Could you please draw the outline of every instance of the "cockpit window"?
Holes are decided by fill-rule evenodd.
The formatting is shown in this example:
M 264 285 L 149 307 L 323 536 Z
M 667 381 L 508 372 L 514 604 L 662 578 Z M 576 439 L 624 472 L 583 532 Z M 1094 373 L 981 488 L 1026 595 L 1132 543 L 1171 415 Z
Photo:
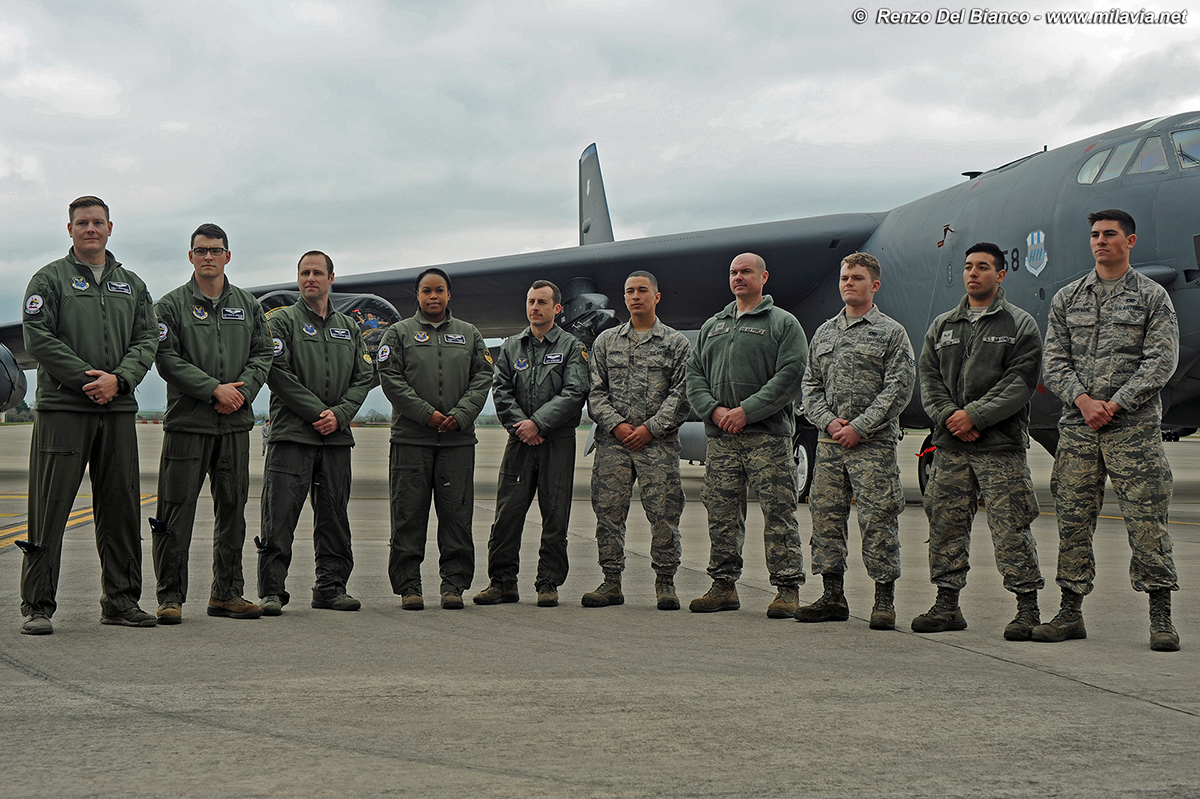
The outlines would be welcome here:
M 1169 168 L 1160 137 L 1155 136 L 1147 139 L 1136 157 L 1131 164 L 1128 170 L 1128 174 L 1163 171 Z
M 1152 119 L 1146 122 L 1139 126 L 1136 130 L 1143 131 L 1153 127 L 1167 118 L 1168 117 L 1164 116 L 1158 118 Z
M 1107 149 L 1098 152 L 1086 161 L 1078 174 L 1077 181 L 1082 184 L 1090 184 L 1096 178 L 1105 159 L 1111 151 Z
M 1171 134 L 1176 153 L 1183 168 L 1190 168 L 1200 166 L 1200 129 L 1177 131 Z
M 1114 150 L 1112 155 L 1096 182 L 1103 182 L 1118 177 L 1122 172 L 1137 146 L 1137 139 L 1119 144 Z

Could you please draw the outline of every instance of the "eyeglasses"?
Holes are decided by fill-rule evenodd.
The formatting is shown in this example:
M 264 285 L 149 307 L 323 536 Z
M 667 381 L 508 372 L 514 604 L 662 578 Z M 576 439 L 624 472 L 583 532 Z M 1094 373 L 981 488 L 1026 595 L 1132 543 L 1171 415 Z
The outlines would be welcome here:
M 207 255 L 217 256 L 218 257 L 223 255 L 228 251 L 222 247 L 196 247 L 191 250 L 192 253 L 197 256 L 203 257 Z

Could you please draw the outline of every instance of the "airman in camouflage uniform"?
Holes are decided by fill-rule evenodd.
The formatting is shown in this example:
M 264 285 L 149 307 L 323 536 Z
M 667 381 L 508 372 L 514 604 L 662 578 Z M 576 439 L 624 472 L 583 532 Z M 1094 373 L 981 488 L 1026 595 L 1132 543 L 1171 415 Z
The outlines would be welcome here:
M 813 572 L 823 575 L 824 593 L 815 603 L 798 609 L 794 617 L 801 622 L 845 621 L 850 616 L 843 586 L 847 552 L 847 525 L 852 497 L 856 500 L 864 564 L 876 587 L 870 628 L 889 630 L 895 627 L 894 584 L 900 573 L 898 517 L 904 506 L 897 454 L 899 415 L 910 400 L 915 380 L 914 359 L 910 342 L 903 326 L 881 312 L 872 300 L 880 285 L 880 263 L 874 256 L 856 252 L 842 260 L 839 284 L 846 308 L 819 327 L 811 343 L 811 359 L 802 384 L 805 415 L 825 434 L 819 439 L 817 457 L 809 499 L 813 523 L 812 544 Z
M 679 610 L 673 579 L 682 558 L 679 525 L 685 501 L 681 482 L 678 428 L 690 411 L 685 398 L 686 364 L 691 345 L 683 335 L 657 320 L 656 307 L 661 297 L 656 278 L 646 271 L 632 272 L 625 284 L 625 301 L 632 318 L 620 327 L 602 332 L 593 344 L 590 371 L 589 413 L 596 426 L 596 454 L 592 474 L 592 504 L 597 520 L 596 535 L 604 583 L 581 598 L 586 608 L 622 604 L 621 577 L 625 564 L 625 527 L 635 479 L 640 483 L 642 505 L 651 526 L 651 553 L 658 609 Z
M 931 580 L 938 588 L 938 598 L 931 610 L 912 620 L 914 632 L 937 632 L 967 628 L 958 601 L 969 570 L 970 530 L 981 492 L 984 497 L 997 565 L 1006 589 L 1017 594 L 1018 614 L 1003 632 L 1007 640 L 1027 640 L 1040 620 L 1036 593 L 1044 586 L 1030 524 L 1040 514 L 1027 463 L 1029 402 L 1037 384 L 1042 352 L 1040 333 L 1031 315 L 1007 302 L 1001 284 L 1006 274 L 1005 254 L 994 244 L 982 242 L 967 249 L 964 270 L 965 296 L 956 308 L 937 317 L 925 335 L 920 364 L 921 396 L 924 409 L 933 422 L 934 463 L 925 493 L 925 508 L 930 527 L 929 556 Z
M 765 518 L 764 538 L 770 581 L 779 591 L 767 610 L 769 618 L 791 618 L 798 608 L 798 586 L 804 582 L 803 557 L 796 516 L 798 495 L 792 449 L 794 430 L 794 402 L 799 396 L 809 349 L 804 331 L 793 315 L 777 307 L 763 289 L 768 277 L 765 263 L 759 255 L 745 253 L 732 260 L 729 273 L 734 302 L 704 323 L 687 365 L 687 397 L 693 409 L 704 420 L 708 441 L 705 481 L 702 496 L 708 512 L 711 551 L 708 571 L 714 582 L 708 593 L 689 604 L 694 613 L 740 609 L 735 583 L 741 574 L 748 483 L 755 491 Z
M 1107 210 L 1089 215 L 1095 271 L 1058 291 L 1052 302 L 1045 345 L 1043 382 L 1065 402 L 1059 425 L 1060 437 L 1052 477 L 1060 539 L 1057 582 L 1063 593 L 1062 609 L 1051 622 L 1034 628 L 1033 639 L 1054 642 L 1087 637 L 1081 612 L 1082 598 L 1092 590 L 1095 568 L 1092 539 L 1107 477 L 1111 478 L 1124 517 L 1132 553 L 1130 575 L 1133 588 L 1150 594 L 1151 648 L 1160 651 L 1178 651 L 1180 640 L 1170 618 L 1170 591 L 1179 590 L 1167 522 L 1173 478 L 1162 444 L 1160 391 L 1174 372 L 1178 360 L 1179 334 L 1175 311 L 1167 293 L 1160 285 L 1130 268 L 1129 253 L 1136 241 L 1134 220 L 1125 211 Z

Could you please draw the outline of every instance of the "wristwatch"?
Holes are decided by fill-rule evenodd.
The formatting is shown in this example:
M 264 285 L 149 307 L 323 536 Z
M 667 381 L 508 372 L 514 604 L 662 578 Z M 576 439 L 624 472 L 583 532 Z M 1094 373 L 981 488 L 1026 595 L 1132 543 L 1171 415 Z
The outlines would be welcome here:
M 118 386 L 118 395 L 125 395 L 130 393 L 130 387 L 126 379 L 120 375 L 116 375 L 116 378 Z

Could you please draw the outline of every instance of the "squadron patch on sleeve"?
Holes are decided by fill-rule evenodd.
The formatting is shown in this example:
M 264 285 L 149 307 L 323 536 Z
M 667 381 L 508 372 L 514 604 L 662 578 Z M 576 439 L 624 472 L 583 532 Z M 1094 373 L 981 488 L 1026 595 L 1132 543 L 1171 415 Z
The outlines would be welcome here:
M 44 303 L 43 298 L 37 294 L 33 294 L 28 297 L 25 302 L 25 313 L 29 315 L 35 315 L 41 313 Z
M 159 322 L 158 325 L 158 337 L 160 342 L 165 341 L 168 336 L 168 328 L 165 323 Z
M 372 364 L 372 360 L 370 354 L 366 352 L 363 352 L 363 357 L 364 361 L 368 364 Z
M 390 346 L 385 344 L 380 346 L 377 352 L 377 359 L 379 363 L 383 363 L 387 361 L 390 355 Z
M 274 357 L 280 357 L 284 352 L 284 345 L 281 339 L 277 337 L 273 337 L 273 353 Z
M 495 365 L 491 354 L 489 350 L 485 349 L 484 352 L 484 356 L 487 361 L 490 365 Z

